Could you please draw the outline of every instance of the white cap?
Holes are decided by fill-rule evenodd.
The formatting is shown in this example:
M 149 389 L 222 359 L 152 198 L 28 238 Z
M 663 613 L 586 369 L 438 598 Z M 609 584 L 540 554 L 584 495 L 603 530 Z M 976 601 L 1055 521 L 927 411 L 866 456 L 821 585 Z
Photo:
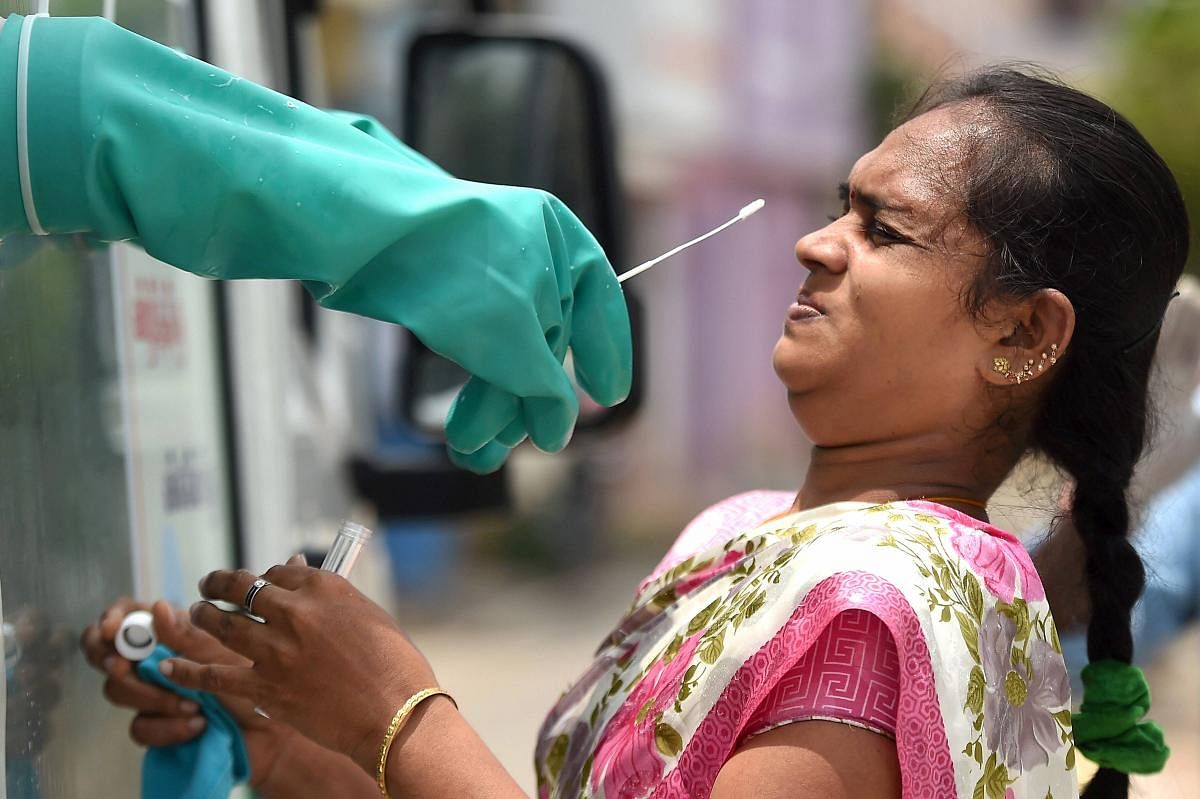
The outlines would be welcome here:
M 123 657 L 131 661 L 140 661 L 146 659 L 154 650 L 157 644 L 157 639 L 154 631 L 152 614 L 144 610 L 137 610 L 130 613 L 125 617 L 121 624 L 114 642 L 118 653 Z

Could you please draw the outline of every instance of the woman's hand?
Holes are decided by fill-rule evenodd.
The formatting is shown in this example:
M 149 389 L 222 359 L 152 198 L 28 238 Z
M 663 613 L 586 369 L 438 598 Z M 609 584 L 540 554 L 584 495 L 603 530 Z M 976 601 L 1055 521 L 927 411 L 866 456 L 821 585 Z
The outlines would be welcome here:
M 258 592 L 253 601 L 253 612 L 267 623 L 259 623 L 239 612 L 223 611 L 205 601 L 192 607 L 191 617 L 194 624 L 246 659 L 239 663 L 169 660 L 161 664 L 162 672 L 181 685 L 243 698 L 327 748 L 344 753 L 372 774 L 375 754 L 393 713 L 415 692 L 438 684 L 428 663 L 388 614 L 339 576 L 295 563 L 273 567 L 263 576 L 272 583 Z M 201 594 L 207 598 L 240 605 L 257 576 L 247 571 L 214 571 L 201 581 Z
M 248 666 L 249 662 L 191 623 L 187 613 L 161 601 L 151 607 L 123 598 L 117 600 L 101 617 L 99 622 L 88 627 L 82 635 L 81 646 L 89 663 L 107 676 L 104 686 L 104 695 L 113 705 L 134 710 L 136 714 L 130 726 L 131 739 L 143 746 L 168 746 L 192 740 L 204 730 L 206 720 L 194 702 L 139 679 L 132 663 L 117 654 L 113 643 L 122 620 L 130 611 L 150 609 L 153 613 L 155 632 L 160 642 L 194 661 L 231 667 Z M 339 764 L 329 763 L 334 758 L 341 760 L 340 771 L 350 778 L 361 777 L 359 770 L 344 768 L 352 764 L 331 752 L 323 752 L 286 725 L 254 713 L 253 704 L 237 697 L 218 693 L 220 699 L 242 729 L 251 764 L 251 786 L 264 795 L 293 796 L 302 795 L 282 788 L 294 781 L 296 761 L 301 760 L 310 765 L 316 760 L 325 760 L 331 773 L 339 771 Z

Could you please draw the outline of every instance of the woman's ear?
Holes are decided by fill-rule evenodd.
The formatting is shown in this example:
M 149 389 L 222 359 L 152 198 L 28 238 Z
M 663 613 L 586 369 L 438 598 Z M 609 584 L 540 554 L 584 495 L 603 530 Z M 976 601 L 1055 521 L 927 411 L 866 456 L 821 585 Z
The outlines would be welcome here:
M 1075 321 L 1075 312 L 1070 300 L 1061 292 L 1054 289 L 1042 289 L 1019 301 L 1009 303 L 989 316 L 998 321 L 988 325 L 986 335 L 993 341 L 990 351 L 979 364 L 979 371 L 987 382 L 999 385 L 1024 385 L 1052 372 L 1056 365 L 1066 354 L 1073 332 Z

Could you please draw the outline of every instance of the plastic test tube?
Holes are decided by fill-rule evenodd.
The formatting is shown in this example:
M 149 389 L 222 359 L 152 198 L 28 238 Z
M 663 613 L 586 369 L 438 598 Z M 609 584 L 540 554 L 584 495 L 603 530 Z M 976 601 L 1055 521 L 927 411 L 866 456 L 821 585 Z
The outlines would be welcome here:
M 332 572 L 347 579 L 363 549 L 373 534 L 372 530 L 362 525 L 348 521 L 343 521 L 337 535 L 322 564 L 321 570 Z
M 350 521 L 344 521 L 339 528 L 337 535 L 321 567 L 325 571 L 333 572 L 347 579 L 363 548 L 373 535 L 372 529 Z M 157 639 L 153 627 L 152 615 L 147 611 L 132 611 L 123 620 L 114 643 L 119 653 L 128 660 L 135 661 L 143 660 L 151 654 L 157 645 Z

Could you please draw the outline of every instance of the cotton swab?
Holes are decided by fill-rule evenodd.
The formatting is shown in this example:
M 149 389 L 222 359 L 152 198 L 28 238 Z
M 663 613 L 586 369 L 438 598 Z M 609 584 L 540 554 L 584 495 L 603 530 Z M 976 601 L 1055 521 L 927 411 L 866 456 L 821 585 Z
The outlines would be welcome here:
M 760 198 L 740 209 L 736 216 L 710 231 L 679 246 L 654 259 L 639 265 L 625 272 L 618 276 L 618 282 L 621 283 L 643 272 L 674 255 L 721 232 L 731 226 L 747 218 L 765 206 L 765 200 Z

